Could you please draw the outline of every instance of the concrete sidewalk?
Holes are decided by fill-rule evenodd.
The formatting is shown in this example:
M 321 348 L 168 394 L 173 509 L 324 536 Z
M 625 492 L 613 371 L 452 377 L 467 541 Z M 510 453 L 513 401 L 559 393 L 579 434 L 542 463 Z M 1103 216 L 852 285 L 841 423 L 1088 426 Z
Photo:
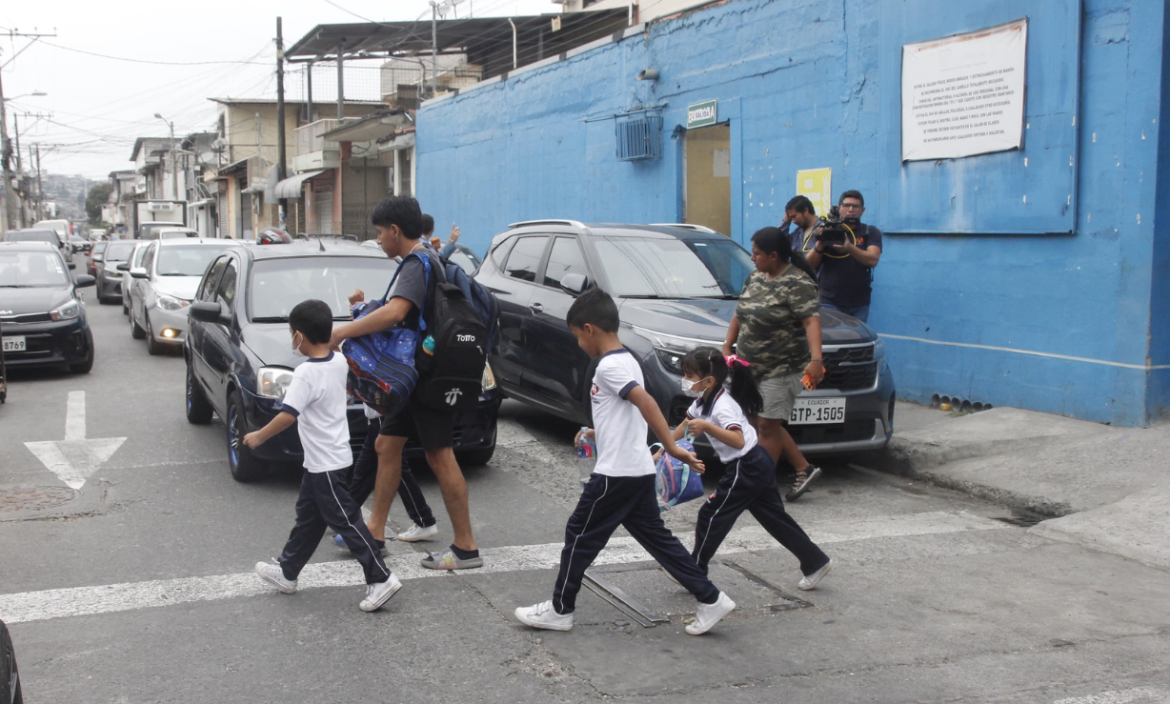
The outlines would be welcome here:
M 863 458 L 862 463 L 880 470 L 921 480 L 998 502 L 1028 516 L 1047 519 L 1031 529 L 1048 537 L 1076 542 L 1130 557 L 1149 565 L 1170 568 L 1170 424 L 1141 429 L 1120 428 L 1019 409 L 1003 408 L 962 416 L 899 401 L 895 415 L 895 435 L 886 451 Z

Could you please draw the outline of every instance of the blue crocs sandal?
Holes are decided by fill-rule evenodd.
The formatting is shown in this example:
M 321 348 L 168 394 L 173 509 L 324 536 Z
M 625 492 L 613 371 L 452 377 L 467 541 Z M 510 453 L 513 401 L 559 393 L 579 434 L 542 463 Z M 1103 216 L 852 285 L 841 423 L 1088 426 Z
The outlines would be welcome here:
M 349 549 L 341 535 L 335 535 L 333 538 L 334 545 L 339 548 L 348 551 Z M 388 554 L 385 546 L 385 541 L 381 541 L 375 540 L 374 543 L 384 557 Z

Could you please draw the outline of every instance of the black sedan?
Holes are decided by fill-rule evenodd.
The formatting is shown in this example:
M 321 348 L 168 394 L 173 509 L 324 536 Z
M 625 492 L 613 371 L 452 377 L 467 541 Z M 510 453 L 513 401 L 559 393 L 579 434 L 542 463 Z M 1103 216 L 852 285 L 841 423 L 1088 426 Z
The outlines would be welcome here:
M 22 688 L 16 661 L 15 650 L 7 626 L 0 619 L 0 704 L 23 704 Z
M 64 366 L 76 373 L 88 373 L 93 366 L 94 356 L 93 338 L 87 322 L 85 307 L 76 289 L 94 285 L 94 278 L 86 274 L 70 277 L 71 264 L 67 264 L 55 248 L 39 242 L 0 242 L 0 320 L 4 325 L 3 354 L 7 368 L 26 366 Z
M 691 400 L 681 393 L 679 361 L 690 349 L 703 345 L 721 348 L 744 281 L 754 268 L 747 250 L 715 231 L 691 225 L 657 225 L 583 224 L 569 219 L 520 222 L 495 238 L 475 279 L 497 294 L 500 304 L 500 343 L 490 361 L 500 387 L 509 396 L 575 422 L 590 423 L 589 386 L 595 365 L 578 347 L 565 319 L 575 296 L 594 283 L 616 299 L 622 320 L 621 339 L 641 362 L 647 387 L 672 425 L 680 423 Z M 788 425 L 790 432 L 807 454 L 879 449 L 888 442 L 893 430 L 894 382 L 885 360 L 884 345 L 871 328 L 850 316 L 821 311 L 826 377 L 817 390 L 801 394 Z
M 349 242 L 323 240 L 274 246 L 232 248 L 213 261 L 201 281 L 189 314 L 190 322 L 184 353 L 187 365 L 186 404 L 188 421 L 198 424 L 210 422 L 213 411 L 224 420 L 230 470 L 237 480 L 248 481 L 261 477 L 269 463 L 301 463 L 302 451 L 295 426 L 254 451 L 242 445 L 242 436 L 265 425 L 279 412 L 284 391 L 301 359 L 293 355 L 287 317 L 297 302 L 316 297 L 332 306 L 338 323 L 349 319 L 348 295 L 357 287 L 373 296 L 385 291 L 398 265 L 379 251 Z M 477 408 L 456 420 L 454 449 L 462 465 L 485 464 L 495 450 L 497 416 L 501 398 L 488 367 L 484 375 L 484 390 Z M 364 441 L 367 425 L 362 404 L 353 401 L 348 412 L 353 450 L 357 451 Z M 421 447 L 406 446 L 412 457 L 422 457 Z

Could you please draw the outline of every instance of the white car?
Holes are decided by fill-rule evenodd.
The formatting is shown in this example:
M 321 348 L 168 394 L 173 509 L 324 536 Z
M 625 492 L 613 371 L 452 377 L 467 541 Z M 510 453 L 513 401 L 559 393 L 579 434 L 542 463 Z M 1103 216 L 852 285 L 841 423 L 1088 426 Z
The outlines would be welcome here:
M 139 268 L 143 267 L 143 259 L 148 248 L 151 242 L 138 242 L 128 260 L 117 266 L 122 275 L 121 290 L 123 313 L 129 315 L 130 293 L 136 281 L 131 277 L 130 270 L 134 268 Z
M 171 239 L 194 238 L 200 237 L 199 233 L 195 230 L 190 228 L 176 227 L 171 228 L 161 228 L 156 231 L 157 239 Z
M 179 348 L 185 340 L 188 329 L 188 307 L 195 296 L 198 285 L 208 266 L 222 251 L 237 244 L 233 240 L 192 238 L 159 239 L 148 242 L 142 254 L 141 266 L 129 269 L 133 282 L 129 297 L 129 315 L 132 338 L 146 339 L 148 352 L 153 355 L 161 354 L 166 347 Z

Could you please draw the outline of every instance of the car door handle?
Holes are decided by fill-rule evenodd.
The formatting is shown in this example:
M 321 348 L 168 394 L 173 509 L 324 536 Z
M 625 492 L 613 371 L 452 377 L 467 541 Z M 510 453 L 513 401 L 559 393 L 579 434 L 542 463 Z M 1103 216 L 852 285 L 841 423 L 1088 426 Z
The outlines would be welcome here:
M 534 313 L 538 314 L 542 313 L 544 309 L 542 304 L 538 303 L 534 303 L 529 305 L 530 310 Z

